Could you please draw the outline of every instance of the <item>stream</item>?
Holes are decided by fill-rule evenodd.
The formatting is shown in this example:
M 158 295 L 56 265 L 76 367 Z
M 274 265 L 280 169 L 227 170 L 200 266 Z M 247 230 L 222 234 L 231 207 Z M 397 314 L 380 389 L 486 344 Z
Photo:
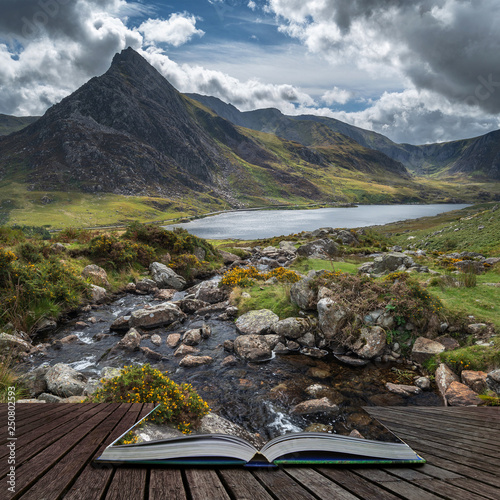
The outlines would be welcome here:
M 396 382 L 395 373 L 391 368 L 405 369 L 405 365 L 370 363 L 364 367 L 343 366 L 330 355 L 320 360 L 300 354 L 275 355 L 270 361 L 259 363 L 240 361 L 235 365 L 223 367 L 221 363 L 228 354 L 222 346 L 225 340 L 234 340 L 238 335 L 233 322 L 204 317 L 190 316 L 183 323 L 141 332 L 148 335 L 159 334 L 162 340 L 161 346 L 154 345 L 148 337 L 140 344 L 162 354 L 164 358 L 160 361 L 151 361 L 141 352 L 120 352 L 116 355 L 108 353 L 125 334 L 110 331 L 109 326 L 120 316 L 129 315 L 133 310 L 160 303 L 151 295 L 123 294 L 107 305 L 93 305 L 90 311 L 80 314 L 48 336 L 36 338 L 38 342 L 53 342 L 44 354 L 32 356 L 22 365 L 23 371 L 29 371 L 43 364 L 65 363 L 89 377 L 98 380 L 102 369 L 107 366 L 120 368 L 125 365 L 149 363 L 162 371 L 168 371 L 169 377 L 178 383 L 190 382 L 214 412 L 267 439 L 289 432 L 301 431 L 312 424 L 328 425 L 324 430 L 346 435 L 354 429 L 375 440 L 385 432 L 362 410 L 363 406 L 421 405 L 438 407 L 442 403 L 436 392 L 423 392 L 419 395 L 407 397 L 389 393 L 384 386 L 386 382 Z M 211 327 L 212 335 L 198 346 L 201 355 L 212 356 L 213 364 L 192 368 L 179 367 L 180 358 L 173 355 L 175 350 L 166 345 L 165 340 L 170 333 L 181 333 L 189 329 L 201 327 L 204 322 Z M 329 397 L 341 408 L 337 416 L 323 414 L 303 416 L 290 414 L 291 407 L 312 397 L 304 391 L 313 384 L 327 386 Z M 52 344 L 69 335 L 77 335 L 78 341 Z M 178 292 L 172 300 L 181 299 L 184 293 Z

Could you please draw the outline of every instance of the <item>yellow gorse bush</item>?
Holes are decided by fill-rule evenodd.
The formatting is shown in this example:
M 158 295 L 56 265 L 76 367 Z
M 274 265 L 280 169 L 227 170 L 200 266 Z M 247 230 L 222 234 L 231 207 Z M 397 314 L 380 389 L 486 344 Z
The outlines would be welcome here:
M 257 281 L 264 281 L 275 277 L 280 283 L 295 283 L 301 279 L 299 275 L 294 271 L 281 267 L 276 268 L 269 272 L 265 273 L 260 273 L 253 265 L 245 268 L 239 267 L 231 269 L 224 274 L 220 282 L 220 286 L 227 286 L 231 287 L 240 286 L 250 286 Z
M 191 433 L 191 428 L 196 426 L 204 415 L 208 414 L 210 409 L 207 403 L 201 398 L 190 384 L 177 384 L 160 371 L 147 364 L 142 366 L 125 366 L 121 374 L 113 379 L 101 379 L 102 387 L 89 397 L 89 401 L 96 402 L 129 403 L 155 403 L 161 406 L 150 419 L 155 423 L 170 423 L 186 434 Z

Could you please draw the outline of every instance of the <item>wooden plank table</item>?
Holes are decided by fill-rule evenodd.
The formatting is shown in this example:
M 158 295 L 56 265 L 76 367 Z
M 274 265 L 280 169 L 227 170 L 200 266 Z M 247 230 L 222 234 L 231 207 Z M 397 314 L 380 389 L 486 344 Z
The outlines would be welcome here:
M 152 404 L 17 404 L 16 409 L 16 492 L 8 492 L 7 475 L 9 471 L 6 424 L 0 439 L 0 474 L 2 478 L 0 498 L 29 500 L 105 500 L 354 500 L 358 499 L 379 500 L 411 499 L 416 500 L 499 500 L 500 492 L 500 408 L 486 407 L 451 408 L 447 407 L 371 407 L 365 409 L 428 460 L 424 466 L 386 467 L 380 466 L 308 467 L 291 467 L 275 469 L 215 468 L 171 468 L 155 466 L 94 468 L 91 463 L 105 447 L 151 410 Z M 0 406 L 0 417 L 7 423 L 7 404 Z

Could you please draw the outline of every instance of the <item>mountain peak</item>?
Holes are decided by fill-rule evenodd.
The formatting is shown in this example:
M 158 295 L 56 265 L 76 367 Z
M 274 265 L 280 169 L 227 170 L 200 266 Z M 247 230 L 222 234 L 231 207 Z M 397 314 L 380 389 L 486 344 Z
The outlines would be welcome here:
M 122 63 L 133 64 L 145 64 L 143 63 L 149 64 L 142 56 L 131 47 L 129 47 L 116 54 L 115 55 L 112 61 L 112 65 L 118 65 Z

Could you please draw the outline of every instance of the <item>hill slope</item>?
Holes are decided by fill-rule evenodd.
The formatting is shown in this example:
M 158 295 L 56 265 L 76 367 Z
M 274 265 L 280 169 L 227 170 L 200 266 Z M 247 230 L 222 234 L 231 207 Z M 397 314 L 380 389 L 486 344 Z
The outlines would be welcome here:
M 40 117 L 34 116 L 19 117 L 1 114 L 0 115 L 0 136 L 8 135 L 12 133 L 16 132 L 24 128 L 34 122 Z
M 241 112 L 233 106 L 213 97 L 196 94 L 187 94 L 210 108 L 218 114 L 238 125 L 257 130 L 274 133 L 283 137 L 297 141 L 307 145 L 309 141 L 307 133 L 302 133 L 298 125 L 292 126 L 292 122 L 313 122 L 327 127 L 335 133 L 340 133 L 352 139 L 364 147 L 376 150 L 401 163 L 407 168 L 418 175 L 435 175 L 442 177 L 459 174 L 500 181 L 500 131 L 495 131 L 476 138 L 449 142 L 424 145 L 397 144 L 381 134 L 371 131 L 362 129 L 332 118 L 312 115 L 287 116 L 275 109 L 269 109 Z

